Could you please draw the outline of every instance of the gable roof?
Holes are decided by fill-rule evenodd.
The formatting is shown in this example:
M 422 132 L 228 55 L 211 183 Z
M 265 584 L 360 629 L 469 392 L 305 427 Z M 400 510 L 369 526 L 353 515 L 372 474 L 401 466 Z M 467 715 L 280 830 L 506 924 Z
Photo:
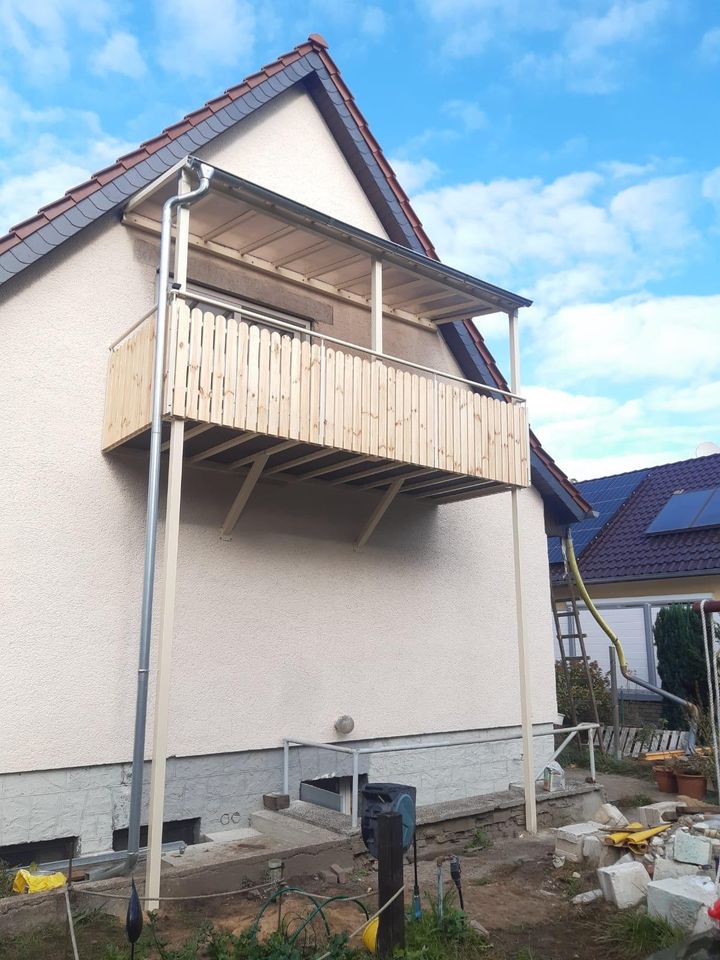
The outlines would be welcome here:
M 626 490 L 627 494 L 617 508 L 607 516 L 600 531 L 592 537 L 580 554 L 580 564 L 585 582 L 601 582 L 713 574 L 720 574 L 720 533 L 714 528 L 700 528 L 668 533 L 648 534 L 647 528 L 675 492 L 699 490 L 720 486 L 720 453 L 610 477 L 578 483 L 582 493 L 595 504 L 594 498 L 613 489 Z M 573 535 L 584 527 L 584 522 L 573 529 Z
M 188 156 L 294 85 L 301 82 L 315 103 L 378 216 L 389 238 L 433 259 L 440 260 L 412 206 L 328 52 L 326 40 L 315 33 L 304 42 L 179 121 L 70 190 L 58 200 L 42 207 L 36 215 L 12 227 L 0 240 L 0 286 L 106 214 L 123 206 L 131 197 Z M 561 524 L 574 523 L 588 514 L 589 505 L 536 439 L 531 433 L 531 479 Z M 508 390 L 507 384 L 473 322 L 469 320 L 442 325 L 441 332 L 467 377 Z

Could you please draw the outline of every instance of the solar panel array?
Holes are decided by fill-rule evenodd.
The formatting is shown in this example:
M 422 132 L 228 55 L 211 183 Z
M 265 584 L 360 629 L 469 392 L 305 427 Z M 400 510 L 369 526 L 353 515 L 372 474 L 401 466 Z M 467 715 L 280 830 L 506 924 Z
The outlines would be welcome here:
M 647 528 L 647 534 L 656 534 L 682 531 L 716 526 L 720 526 L 720 487 L 713 487 L 700 490 L 674 492 Z

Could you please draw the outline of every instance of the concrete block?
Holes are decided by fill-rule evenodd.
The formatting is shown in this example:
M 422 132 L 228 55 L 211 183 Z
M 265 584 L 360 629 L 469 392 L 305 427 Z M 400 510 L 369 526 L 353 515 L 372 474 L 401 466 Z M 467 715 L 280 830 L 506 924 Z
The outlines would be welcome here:
M 712 842 L 708 838 L 692 834 L 685 830 L 678 830 L 674 836 L 674 859 L 681 862 L 705 866 L 710 864 L 712 859 Z
M 620 909 L 624 909 L 638 905 L 644 900 L 649 882 L 649 877 L 645 868 L 641 863 L 633 861 L 632 863 L 620 863 L 598 869 L 597 874 L 601 889 L 606 900 L 612 903 Z
M 621 849 L 603 844 L 602 837 L 595 835 L 586 835 L 583 840 L 583 858 L 590 866 L 599 867 L 609 866 L 617 862 L 621 855 Z
M 259 831 L 248 827 L 217 831 L 203 834 L 203 840 L 207 842 L 238 843 L 246 843 L 254 841 L 264 842 L 264 835 Z
M 668 813 L 675 814 L 676 810 L 676 801 L 661 801 L 638 808 L 638 816 L 640 821 L 647 829 L 669 822 L 663 819 L 663 814 Z
M 266 809 L 275 811 L 288 808 L 290 804 L 290 800 L 289 795 L 281 793 L 267 793 L 263 795 L 263 807 Z
M 675 879 L 679 877 L 697 875 L 701 869 L 697 864 L 682 863 L 675 860 L 664 857 L 656 859 L 653 877 L 654 882 L 667 879 Z
M 614 830 L 620 830 L 627 826 L 629 822 L 622 812 L 614 805 L 610 803 L 603 803 L 598 809 L 593 816 L 593 820 L 601 824 L 607 828 L 611 828 Z
M 603 829 L 601 825 L 594 821 L 588 821 L 571 825 L 557 829 L 556 836 L 555 854 L 577 863 L 583 862 L 583 846 L 585 837 L 596 834 Z
M 673 925 L 681 927 L 691 933 L 696 933 L 712 929 L 713 923 L 706 912 L 715 900 L 714 882 L 708 877 L 690 876 L 650 882 L 647 887 L 648 911 L 651 916 L 662 917 Z

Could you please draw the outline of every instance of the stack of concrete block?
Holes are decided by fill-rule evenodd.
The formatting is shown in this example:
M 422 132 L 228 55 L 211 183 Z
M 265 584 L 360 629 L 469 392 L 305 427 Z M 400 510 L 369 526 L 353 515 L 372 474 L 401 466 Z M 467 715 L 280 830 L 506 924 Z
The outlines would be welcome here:
M 600 823 L 593 821 L 587 821 L 556 829 L 556 838 L 555 853 L 556 857 L 562 857 L 575 863 L 581 863 L 584 858 L 584 842 L 587 837 L 598 836 L 603 829 Z

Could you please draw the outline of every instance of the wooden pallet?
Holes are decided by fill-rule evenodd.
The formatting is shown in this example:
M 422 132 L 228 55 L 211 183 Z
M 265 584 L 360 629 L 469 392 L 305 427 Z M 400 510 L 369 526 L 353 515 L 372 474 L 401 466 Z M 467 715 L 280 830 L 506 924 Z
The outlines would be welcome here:
M 653 730 L 646 728 L 621 727 L 619 737 L 619 752 L 624 757 L 640 757 L 641 754 L 682 750 L 685 746 L 687 739 L 687 731 L 667 730 Z M 608 753 L 615 753 L 616 749 L 613 726 L 608 726 L 599 731 L 595 730 L 594 741 L 596 746 L 601 747 Z

